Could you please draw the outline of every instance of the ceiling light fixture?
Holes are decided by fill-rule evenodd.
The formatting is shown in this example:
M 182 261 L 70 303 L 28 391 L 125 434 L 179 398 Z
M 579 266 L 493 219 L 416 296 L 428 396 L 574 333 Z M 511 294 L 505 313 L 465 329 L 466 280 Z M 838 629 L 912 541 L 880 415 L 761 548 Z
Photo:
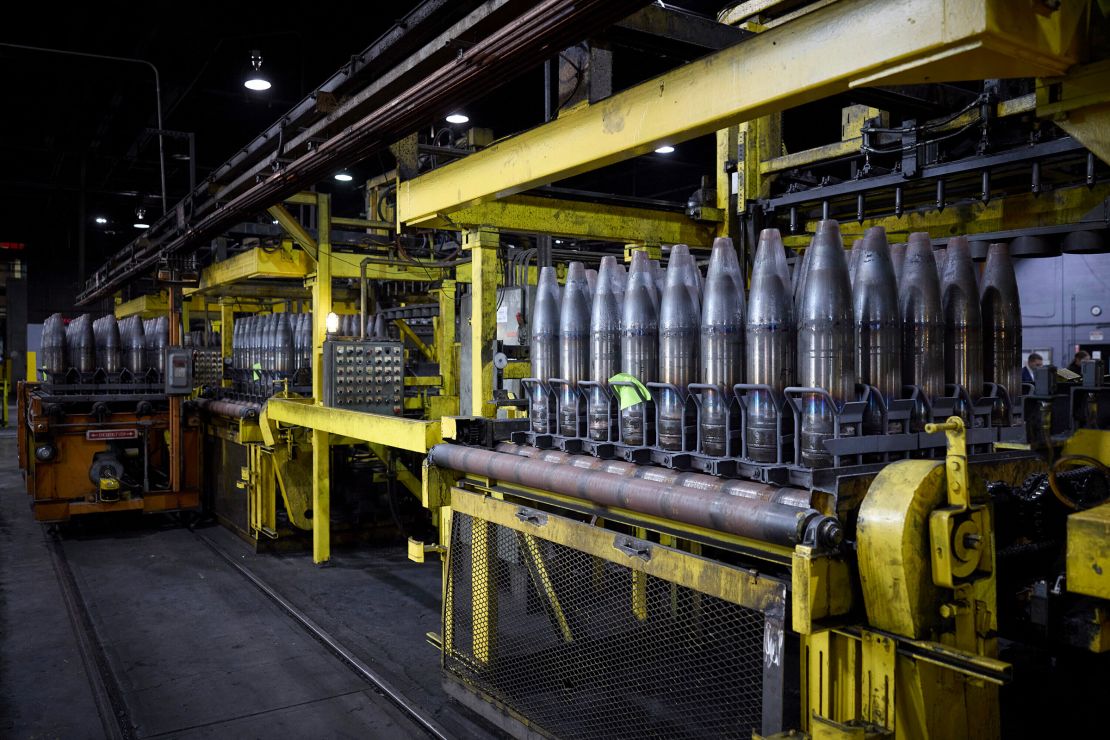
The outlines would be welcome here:
M 108 219 L 102 216 L 97 216 L 94 221 L 98 224 L 103 225 L 108 223 Z
M 136 220 L 132 227 L 139 229 L 147 229 L 151 226 L 145 222 L 145 209 L 140 207 L 136 209 Z
M 349 182 L 353 180 L 353 176 L 346 171 L 342 171 L 335 174 L 334 179 L 341 182 Z
M 460 113 L 452 113 L 446 117 L 446 122 L 453 124 L 463 124 L 469 122 L 469 118 L 467 115 Z
M 655 153 L 660 154 L 669 154 L 675 152 L 675 147 L 670 145 L 664 145 L 655 149 Z
M 271 88 L 271 83 L 266 76 L 261 73 L 261 69 L 263 58 L 260 51 L 256 49 L 251 51 L 250 66 L 251 68 L 244 82 L 244 86 L 248 89 L 254 91 L 264 91 Z

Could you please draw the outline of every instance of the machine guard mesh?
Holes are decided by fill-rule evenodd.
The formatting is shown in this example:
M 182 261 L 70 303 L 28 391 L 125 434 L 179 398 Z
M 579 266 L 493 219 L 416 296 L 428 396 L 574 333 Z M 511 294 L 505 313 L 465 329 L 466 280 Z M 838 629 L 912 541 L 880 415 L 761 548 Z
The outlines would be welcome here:
M 783 597 L 761 606 L 733 603 L 553 541 L 456 511 L 453 515 L 444 610 L 444 667 L 467 685 L 523 717 L 535 731 L 562 738 L 725 737 L 750 738 L 753 731 L 769 733 L 782 729 Z M 751 578 L 751 574 L 735 569 L 735 578 Z

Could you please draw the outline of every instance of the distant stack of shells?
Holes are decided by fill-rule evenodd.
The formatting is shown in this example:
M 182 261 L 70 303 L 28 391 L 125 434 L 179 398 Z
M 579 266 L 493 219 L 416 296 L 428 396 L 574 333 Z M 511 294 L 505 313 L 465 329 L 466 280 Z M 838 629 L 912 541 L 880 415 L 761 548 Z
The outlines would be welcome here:
M 41 349 L 41 368 L 45 378 L 54 382 L 61 382 L 65 377 L 82 382 L 99 381 L 115 382 L 123 379 L 142 380 L 151 369 L 162 372 L 164 349 L 168 340 L 168 319 L 164 317 L 143 321 L 138 315 L 119 320 L 112 314 L 95 319 L 89 314 L 84 314 L 66 322 L 62 314 L 53 314 L 44 322 Z
M 837 433 L 836 420 L 845 403 L 868 397 L 877 410 L 865 416 L 864 434 L 884 434 L 878 407 L 914 395 L 922 400 L 907 431 L 921 430 L 926 404 L 939 397 L 965 395 L 974 404 L 993 383 L 1015 404 L 1020 393 L 1020 310 L 1012 262 L 1005 244 L 991 245 L 980 294 L 966 238 L 953 238 L 943 250 L 933 250 L 928 234 L 912 234 L 906 243 L 889 245 L 883 228 L 870 228 L 851 250 L 844 250 L 838 222 L 820 221 L 812 241 L 791 276 L 781 236 L 773 229 L 764 230 L 754 257 L 749 292 L 731 240 L 716 241 L 705 278 L 685 244 L 672 247 L 666 270 L 641 251 L 634 252 L 627 276 L 613 258 L 603 260 L 596 278 L 574 261 L 567 268 L 567 287 L 560 288 L 554 267 L 541 268 L 531 328 L 532 376 L 559 389 L 553 397 L 540 387 L 530 396 L 532 432 L 686 451 L 695 432 L 702 452 L 713 457 L 726 455 L 733 385 L 745 383 L 746 426 L 742 431 L 749 460 L 776 463 L 780 434 L 790 434 L 793 416 L 783 399 L 786 387 L 816 388 L 822 392 L 799 393 L 801 465 L 824 468 L 833 462 L 823 442 Z M 645 385 L 660 384 L 652 395 L 659 408 L 636 402 L 614 414 L 607 388 L 610 377 L 624 372 Z M 694 428 L 687 396 L 693 384 L 700 398 L 699 430 Z M 573 391 L 582 380 L 591 383 L 582 403 Z

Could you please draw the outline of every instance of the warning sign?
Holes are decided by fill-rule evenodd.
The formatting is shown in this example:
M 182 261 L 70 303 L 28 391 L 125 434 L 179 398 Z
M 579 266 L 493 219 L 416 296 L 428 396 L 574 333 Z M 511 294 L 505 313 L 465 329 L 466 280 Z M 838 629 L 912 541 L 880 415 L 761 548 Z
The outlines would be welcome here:
M 90 430 L 86 431 L 86 439 L 90 441 L 120 440 L 123 439 L 134 439 L 138 438 L 138 430 L 134 429 L 99 429 L 97 430 Z

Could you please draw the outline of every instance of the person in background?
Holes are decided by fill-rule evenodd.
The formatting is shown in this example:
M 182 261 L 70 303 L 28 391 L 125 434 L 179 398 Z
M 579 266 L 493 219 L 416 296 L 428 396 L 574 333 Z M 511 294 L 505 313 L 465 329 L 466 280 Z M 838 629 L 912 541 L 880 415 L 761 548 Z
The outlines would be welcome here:
M 1066 368 L 1070 371 L 1080 375 L 1082 374 L 1082 363 L 1090 358 L 1090 356 L 1088 352 L 1080 350 L 1075 355 L 1072 363 Z
M 1034 384 L 1035 371 L 1043 365 L 1043 357 L 1037 353 L 1032 353 L 1028 356 L 1027 365 L 1022 368 L 1022 383 Z

